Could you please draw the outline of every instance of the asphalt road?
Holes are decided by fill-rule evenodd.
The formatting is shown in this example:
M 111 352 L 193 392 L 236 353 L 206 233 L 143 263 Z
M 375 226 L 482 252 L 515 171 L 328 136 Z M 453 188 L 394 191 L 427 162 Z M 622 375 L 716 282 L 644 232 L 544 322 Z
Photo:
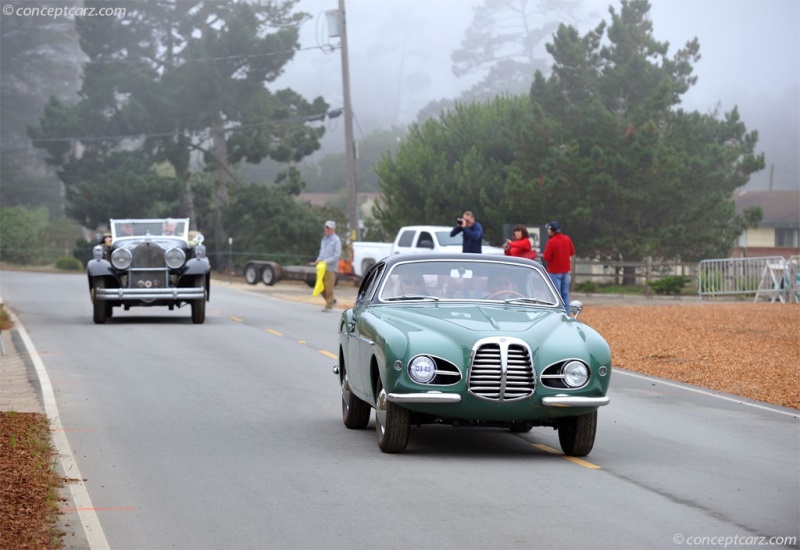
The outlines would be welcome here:
M 52 384 L 60 424 L 82 478 L 102 537 L 114 549 L 323 548 L 614 548 L 673 548 L 682 546 L 797 547 L 800 530 L 800 423 L 796 412 L 617 370 L 612 377 L 611 405 L 601 409 L 595 450 L 584 460 L 570 460 L 560 454 L 556 431 L 540 428 L 522 435 L 500 430 L 426 427 L 414 430 L 405 455 L 384 455 L 377 449 L 372 422 L 366 431 L 348 431 L 341 422 L 340 391 L 331 369 L 337 349 L 336 314 L 319 312 L 320 305 L 287 301 L 223 284 L 213 285 L 205 325 L 192 325 L 189 309 L 141 308 L 116 313 L 106 325 L 93 325 L 85 275 L 0 272 L 0 295 L 18 318 Z

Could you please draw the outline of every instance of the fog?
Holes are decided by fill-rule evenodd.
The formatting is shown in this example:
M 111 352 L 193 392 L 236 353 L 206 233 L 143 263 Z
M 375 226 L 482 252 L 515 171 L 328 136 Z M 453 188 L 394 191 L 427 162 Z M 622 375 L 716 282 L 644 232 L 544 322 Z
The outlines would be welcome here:
M 723 113 L 737 106 L 748 130 L 759 130 L 759 150 L 767 152 L 767 169 L 753 176 L 748 188 L 768 188 L 770 164 L 775 162 L 775 188 L 797 188 L 800 184 L 800 163 L 797 152 L 800 147 L 800 2 L 796 0 L 650 0 L 654 39 L 670 42 L 669 57 L 695 37 L 699 38 L 701 59 L 694 67 L 698 83 L 684 96 L 683 108 L 708 113 L 718 107 Z M 373 130 L 413 122 L 419 110 L 432 100 L 455 97 L 479 80 L 479 75 L 458 78 L 453 75 L 450 53 L 459 47 L 479 0 L 346 0 L 351 90 L 356 141 Z M 314 16 L 302 29 L 300 50 L 278 84 L 290 86 L 307 97 L 323 96 L 333 108 L 342 106 L 342 80 L 340 51 L 329 48 L 339 43 L 339 38 L 329 38 L 325 12 L 338 8 L 338 0 L 300 0 L 298 8 Z M 608 6 L 613 5 L 618 13 L 622 4 L 596 0 L 584 0 L 575 21 L 566 21 L 584 33 L 604 19 L 609 22 Z M 335 120 L 330 122 L 324 152 L 341 150 L 343 125 Z M 542 50 L 542 55 L 550 64 L 550 57 Z

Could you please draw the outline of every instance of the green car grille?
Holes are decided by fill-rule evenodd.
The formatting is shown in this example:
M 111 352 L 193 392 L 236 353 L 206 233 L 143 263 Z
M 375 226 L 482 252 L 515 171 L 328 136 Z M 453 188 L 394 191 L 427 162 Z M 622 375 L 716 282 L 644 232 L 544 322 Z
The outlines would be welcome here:
M 491 338 L 480 342 L 475 346 L 468 381 L 468 391 L 479 398 L 496 401 L 512 401 L 526 398 L 533 394 L 536 386 L 536 379 L 533 369 L 529 347 L 524 342 L 509 338 Z

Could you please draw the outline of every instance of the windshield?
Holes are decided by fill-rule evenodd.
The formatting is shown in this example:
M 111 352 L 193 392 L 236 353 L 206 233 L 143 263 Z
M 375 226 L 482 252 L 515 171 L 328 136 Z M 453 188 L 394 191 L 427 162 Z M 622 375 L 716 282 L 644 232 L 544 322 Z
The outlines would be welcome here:
M 183 218 L 165 218 L 161 219 L 112 219 L 110 223 L 113 241 L 119 238 L 132 237 L 155 236 L 167 236 L 187 239 L 188 235 L 189 219 Z
M 462 247 L 463 239 L 463 233 L 460 232 L 454 236 L 450 236 L 450 231 L 437 231 L 436 234 L 438 241 L 441 246 L 455 246 Z M 484 239 L 483 238 L 482 243 L 483 246 L 492 246 L 489 242 Z
M 455 300 L 486 301 L 516 303 L 533 303 L 557 306 L 559 301 L 550 282 L 542 272 L 536 268 L 498 261 L 422 260 L 399 263 L 385 276 L 379 296 L 379 300 L 391 302 L 410 300 Z

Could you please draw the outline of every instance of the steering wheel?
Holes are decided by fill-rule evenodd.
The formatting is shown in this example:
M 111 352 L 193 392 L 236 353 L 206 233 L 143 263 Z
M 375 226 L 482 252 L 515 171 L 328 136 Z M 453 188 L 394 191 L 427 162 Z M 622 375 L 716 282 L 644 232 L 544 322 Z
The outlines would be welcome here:
M 492 299 L 502 295 L 507 295 L 508 298 L 518 297 L 521 298 L 526 298 L 526 296 L 516 291 L 507 289 L 503 289 L 489 295 L 484 299 Z

